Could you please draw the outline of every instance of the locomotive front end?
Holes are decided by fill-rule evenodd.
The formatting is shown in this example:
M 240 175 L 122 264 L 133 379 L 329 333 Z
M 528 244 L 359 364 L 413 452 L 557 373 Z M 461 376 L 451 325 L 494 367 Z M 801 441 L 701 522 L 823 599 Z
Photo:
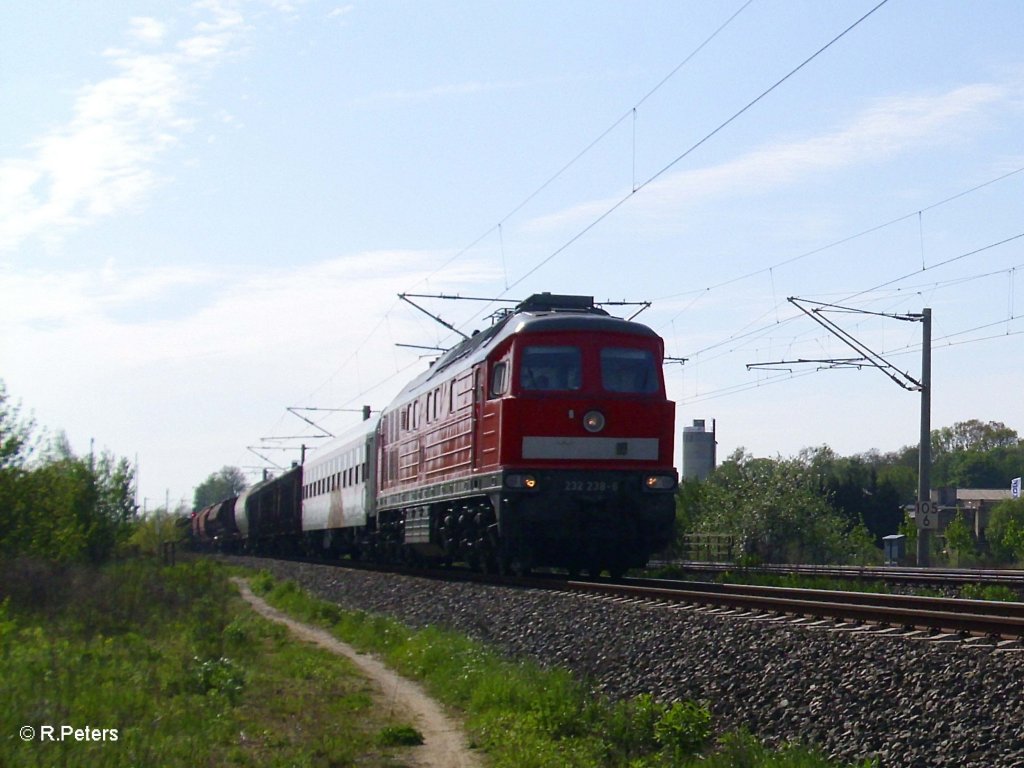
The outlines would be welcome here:
M 666 398 L 662 372 L 663 348 L 661 338 L 645 326 L 599 314 L 549 314 L 523 319 L 508 348 L 490 362 L 488 402 L 494 406 L 500 426 L 497 449 L 502 475 L 501 493 L 493 495 L 505 548 L 526 565 L 566 566 L 571 572 L 608 570 L 612 575 L 645 565 L 651 554 L 666 547 L 673 538 L 677 473 L 673 466 L 674 404 Z

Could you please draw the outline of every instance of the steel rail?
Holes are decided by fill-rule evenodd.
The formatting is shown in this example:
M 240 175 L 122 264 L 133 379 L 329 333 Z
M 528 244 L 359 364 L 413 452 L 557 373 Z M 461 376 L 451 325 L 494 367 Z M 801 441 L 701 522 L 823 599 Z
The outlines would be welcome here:
M 325 560 L 313 558 L 276 558 L 286 560 L 446 581 L 461 581 L 493 586 L 587 594 L 650 602 L 721 607 L 769 614 L 824 618 L 894 627 L 1010 639 L 1024 641 L 1024 603 L 883 594 L 649 579 L 628 579 L 616 582 L 605 580 L 573 580 L 557 574 L 517 577 L 481 573 L 459 568 L 426 569 L 341 560 Z
M 768 565 L 745 567 L 730 563 L 717 563 L 697 561 L 666 562 L 659 565 L 675 566 L 685 571 L 717 573 L 728 572 L 761 573 L 787 575 L 794 574 L 844 579 L 876 580 L 901 583 L 954 584 L 1000 584 L 1024 588 L 1024 571 L 1015 569 L 998 570 L 984 569 L 921 568 L 913 567 L 782 565 Z
M 1024 603 L 1005 601 L 993 601 L 927 596 L 831 590 L 706 582 L 629 578 L 622 581 L 625 586 L 647 587 L 669 589 L 696 589 L 703 592 L 772 597 L 796 601 L 819 602 L 832 602 L 842 604 L 869 604 L 911 610 L 975 613 L 980 609 L 986 615 L 1011 616 L 1024 616 Z
M 910 598 L 901 596 L 763 587 L 730 590 L 728 585 L 696 583 L 689 586 L 675 585 L 652 586 L 598 582 L 568 581 L 561 588 L 576 592 L 664 602 L 706 605 L 801 616 L 813 616 L 929 630 L 1016 639 L 1024 638 L 1024 603 L 1006 603 L 938 598 Z

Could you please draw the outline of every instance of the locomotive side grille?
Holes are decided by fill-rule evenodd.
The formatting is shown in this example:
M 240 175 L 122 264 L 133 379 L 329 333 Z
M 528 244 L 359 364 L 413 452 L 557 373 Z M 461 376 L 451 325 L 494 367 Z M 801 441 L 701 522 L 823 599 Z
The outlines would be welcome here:
M 596 460 L 626 460 L 653 461 L 658 459 L 659 449 L 659 438 L 576 437 L 544 436 L 524 436 L 522 443 L 522 459 L 527 460 L 557 459 Z

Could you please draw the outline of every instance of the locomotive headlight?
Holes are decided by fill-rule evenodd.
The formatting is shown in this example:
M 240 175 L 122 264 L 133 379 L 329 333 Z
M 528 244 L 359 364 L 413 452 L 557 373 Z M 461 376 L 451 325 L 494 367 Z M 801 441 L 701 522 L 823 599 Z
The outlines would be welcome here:
M 649 490 L 671 490 L 675 488 L 676 483 L 674 477 L 670 475 L 648 475 L 644 477 L 644 487 Z
M 604 415 L 600 411 L 593 410 L 586 413 L 583 418 L 583 425 L 586 430 L 591 433 L 597 433 L 604 429 L 606 422 Z
M 537 481 L 534 475 L 526 474 L 510 474 L 505 477 L 505 485 L 510 488 L 519 489 L 532 490 L 537 487 Z

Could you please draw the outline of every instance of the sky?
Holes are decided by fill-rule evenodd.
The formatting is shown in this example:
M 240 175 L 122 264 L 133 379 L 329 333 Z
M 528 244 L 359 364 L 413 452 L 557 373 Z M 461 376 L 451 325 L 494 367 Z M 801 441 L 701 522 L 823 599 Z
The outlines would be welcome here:
M 380 409 L 429 362 L 429 352 L 403 345 L 451 347 L 459 337 L 397 297 L 400 293 L 519 299 L 539 291 L 591 295 L 599 301 L 652 302 L 638 317 L 666 339 L 668 395 L 677 403 L 677 432 L 697 419 L 715 420 L 719 461 L 738 450 L 774 458 L 825 444 L 841 455 L 897 450 L 918 441 L 922 397 L 910 387 L 922 377 L 923 308 L 932 309 L 931 427 L 968 420 L 999 421 L 1024 434 L 1024 5 L 1014 0 L 699 0 L 443 2 L 276 0 L 126 1 L 8 0 L 0 27 L 0 373 L 8 396 L 50 436 L 64 431 L 76 452 L 105 451 L 137 463 L 139 504 L 146 509 L 191 502 L 195 486 L 225 465 L 243 467 L 255 480 L 264 466 L 288 466 L 318 433 L 291 409 L 337 434 L 358 425 L 362 404 Z M 801 362 L 861 357 L 808 313 L 823 304 L 844 308 L 823 315 L 892 366 L 892 370 Z M 464 332 L 487 326 L 494 302 L 416 299 Z

